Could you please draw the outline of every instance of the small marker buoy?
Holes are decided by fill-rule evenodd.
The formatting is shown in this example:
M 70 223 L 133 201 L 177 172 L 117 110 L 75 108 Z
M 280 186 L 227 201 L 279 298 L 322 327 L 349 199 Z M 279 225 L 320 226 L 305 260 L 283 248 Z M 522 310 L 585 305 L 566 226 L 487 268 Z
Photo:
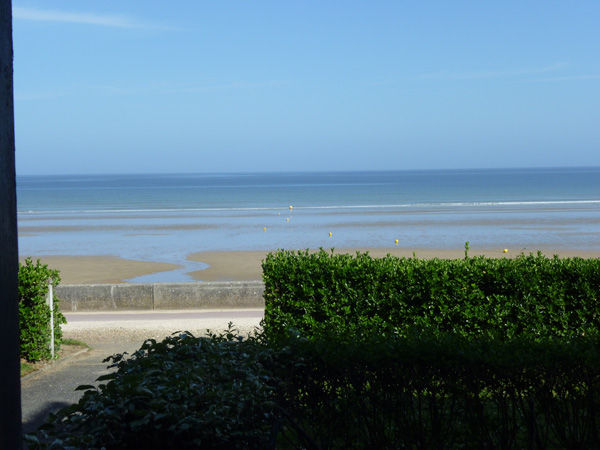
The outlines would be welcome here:
M 329 232 L 329 237 L 332 237 L 332 232 Z
M 395 245 L 398 245 L 399 241 L 397 238 L 395 241 Z
M 289 207 L 289 210 L 293 210 L 293 206 L 291 204 Z
M 508 249 L 505 248 L 503 251 L 503 253 L 508 253 Z
M 268 229 L 265 227 L 262 229 L 265 231 Z

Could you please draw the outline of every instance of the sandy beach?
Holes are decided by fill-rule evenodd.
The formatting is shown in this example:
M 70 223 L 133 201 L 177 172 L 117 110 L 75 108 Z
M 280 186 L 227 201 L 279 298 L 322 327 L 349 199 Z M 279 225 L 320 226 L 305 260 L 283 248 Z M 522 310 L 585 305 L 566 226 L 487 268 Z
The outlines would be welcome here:
M 181 266 L 159 262 L 140 261 L 108 256 L 66 256 L 55 255 L 41 257 L 41 262 L 61 272 L 62 284 L 82 284 L 123 283 L 128 279 L 139 276 L 173 270 Z M 240 281 L 259 280 L 262 276 L 261 262 L 269 251 L 222 251 L 196 252 L 188 255 L 188 260 L 207 263 L 209 268 L 188 273 L 194 280 L 201 281 Z M 335 249 L 335 253 L 347 253 L 354 254 L 358 251 L 363 252 L 367 251 L 374 257 L 383 257 L 388 254 L 400 257 L 412 257 L 414 252 L 418 258 L 464 258 L 464 249 L 421 249 L 392 247 L 388 248 Z M 506 254 L 503 249 L 471 249 L 468 253 L 472 256 L 483 255 L 489 257 L 514 257 L 522 253 L 537 252 L 537 249 L 509 249 Z M 557 255 L 564 257 L 574 257 L 595 258 L 600 256 L 600 251 L 539 249 L 548 256 Z
M 61 284 L 87 284 L 122 283 L 126 280 L 134 277 L 177 269 L 178 265 L 159 262 L 150 262 L 133 260 L 110 256 L 79 256 L 51 255 L 53 256 L 32 257 L 34 263 L 38 258 L 43 264 L 47 264 L 50 268 L 59 270 L 62 279 Z M 24 258 L 20 258 L 20 262 L 24 263 Z

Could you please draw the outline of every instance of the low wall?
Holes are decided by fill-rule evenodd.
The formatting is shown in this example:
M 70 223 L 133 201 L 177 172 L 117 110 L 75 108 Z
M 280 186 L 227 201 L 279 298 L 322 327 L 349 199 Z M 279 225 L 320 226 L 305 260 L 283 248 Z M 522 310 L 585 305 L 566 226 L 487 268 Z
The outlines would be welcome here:
M 261 280 L 248 282 L 223 282 L 177 283 L 126 284 L 66 285 L 59 285 L 54 290 L 55 295 L 60 298 L 60 307 L 63 312 L 123 310 L 222 309 L 257 308 L 265 307 L 263 298 L 264 286 Z

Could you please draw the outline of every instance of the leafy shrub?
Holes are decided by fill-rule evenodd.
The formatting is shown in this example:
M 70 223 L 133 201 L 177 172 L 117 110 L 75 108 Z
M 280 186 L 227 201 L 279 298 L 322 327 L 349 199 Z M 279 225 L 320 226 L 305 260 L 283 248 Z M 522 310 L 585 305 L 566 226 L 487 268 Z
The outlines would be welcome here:
M 97 380 L 107 382 L 96 387 L 88 385 L 77 388 L 85 392 L 79 403 L 60 411 L 46 427 L 45 435 L 52 437 L 50 448 L 98 448 L 121 449 L 137 448 L 150 449 L 230 449 L 265 448 L 269 446 L 273 409 L 273 390 L 270 375 L 261 362 L 267 349 L 255 339 L 242 340 L 230 332 L 205 338 L 195 338 L 188 332 L 169 337 L 162 341 L 148 340 L 128 360 L 123 353 L 106 359 L 116 371 L 102 376 Z
M 47 265 L 41 264 L 39 260 L 34 264 L 31 258 L 27 258 L 24 264 L 19 263 L 18 284 L 19 317 L 20 337 L 20 345 L 21 357 L 31 361 L 35 361 L 51 358 L 50 342 L 51 338 L 50 318 L 51 314 L 50 309 L 46 302 L 46 296 L 48 292 L 48 285 L 51 280 L 54 287 L 60 283 L 60 276 L 58 271 L 49 269 Z M 66 323 L 66 319 L 59 309 L 59 299 L 55 296 L 53 300 L 54 314 L 54 333 L 55 351 L 60 348 L 62 336 L 61 324 Z
M 557 340 L 540 342 L 524 339 L 505 341 L 441 335 L 383 339 L 372 337 L 362 341 L 342 343 L 324 336 L 309 340 L 294 338 L 286 341 L 285 350 L 277 353 L 276 376 L 280 381 L 278 402 L 306 437 L 302 443 L 310 442 L 316 448 L 600 448 L 600 420 L 596 412 L 600 406 L 600 338 L 579 338 L 566 342 Z
M 373 333 L 388 336 L 405 336 L 411 332 L 454 333 L 465 336 L 487 336 L 506 339 L 522 336 L 541 338 L 554 336 L 571 337 L 598 333 L 600 329 L 600 259 L 545 257 L 541 254 L 497 259 L 478 257 L 456 260 L 385 257 L 374 259 L 366 253 L 332 255 L 322 250 L 318 253 L 282 251 L 269 254 L 263 262 L 263 276 L 265 284 L 265 332 L 273 336 L 294 328 L 307 336 L 334 331 L 342 337 Z
M 98 378 L 109 383 L 78 388 L 86 391 L 78 404 L 62 409 L 35 435 L 29 436 L 30 448 L 147 448 L 151 449 L 190 448 L 491 448 L 600 448 L 600 338 L 586 336 L 569 341 L 517 339 L 506 342 L 446 335 L 379 338 L 344 343 L 325 337 L 308 340 L 293 334 L 273 343 L 259 336 L 242 339 L 229 332 L 198 339 L 186 332 L 158 342 L 149 340 L 128 359 L 119 354 L 109 358 L 117 372 Z

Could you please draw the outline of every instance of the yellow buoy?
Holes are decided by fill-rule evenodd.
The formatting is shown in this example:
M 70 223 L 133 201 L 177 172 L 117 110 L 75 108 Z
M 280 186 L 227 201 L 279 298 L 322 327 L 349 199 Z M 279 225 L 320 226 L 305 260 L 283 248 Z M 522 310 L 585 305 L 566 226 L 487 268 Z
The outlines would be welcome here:
M 329 237 L 332 237 L 332 232 L 329 232 Z
M 292 210 L 293 208 L 293 207 L 291 204 L 289 207 L 289 210 Z
M 395 241 L 395 245 L 398 245 L 399 241 L 397 238 Z
M 508 253 L 508 249 L 505 248 L 503 251 L 504 253 Z
M 286 218 L 286 222 L 289 222 L 290 219 L 288 218 Z
M 268 229 L 265 227 L 262 229 L 265 231 Z

